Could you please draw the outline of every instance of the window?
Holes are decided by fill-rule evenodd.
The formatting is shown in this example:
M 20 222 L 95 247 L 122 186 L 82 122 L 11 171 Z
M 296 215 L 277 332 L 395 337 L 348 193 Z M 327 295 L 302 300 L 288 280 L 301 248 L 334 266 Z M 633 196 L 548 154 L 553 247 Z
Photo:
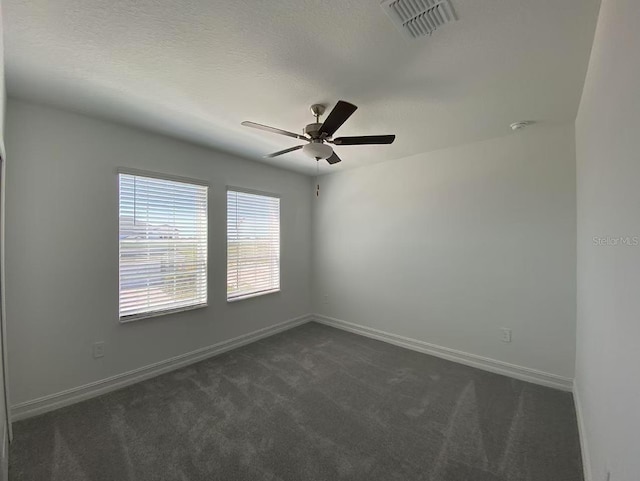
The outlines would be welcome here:
M 229 189 L 227 193 L 227 300 L 231 301 L 279 291 L 280 287 L 280 201 L 279 197 Z
M 119 172 L 119 314 L 121 322 L 184 309 L 207 306 L 207 186 L 172 180 Z

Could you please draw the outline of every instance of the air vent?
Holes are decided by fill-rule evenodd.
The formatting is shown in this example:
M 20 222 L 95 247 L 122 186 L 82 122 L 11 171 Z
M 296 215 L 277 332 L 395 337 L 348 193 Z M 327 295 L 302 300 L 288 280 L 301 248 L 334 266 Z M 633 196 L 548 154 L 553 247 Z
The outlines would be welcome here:
M 380 5 L 392 21 L 403 33 L 407 38 L 414 39 L 432 34 L 437 29 L 447 23 L 457 20 L 457 17 L 452 5 L 449 0 L 384 0 Z

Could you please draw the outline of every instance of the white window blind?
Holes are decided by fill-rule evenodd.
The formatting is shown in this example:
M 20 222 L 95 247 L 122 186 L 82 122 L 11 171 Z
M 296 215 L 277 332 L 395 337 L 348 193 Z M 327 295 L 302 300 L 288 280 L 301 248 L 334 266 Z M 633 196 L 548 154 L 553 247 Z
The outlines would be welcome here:
M 273 292 L 280 290 L 280 199 L 277 197 L 233 190 L 227 190 L 227 299 L 231 300 Z
M 125 320 L 206 305 L 207 297 L 207 186 L 144 176 L 119 173 L 119 314 L 121 320 Z

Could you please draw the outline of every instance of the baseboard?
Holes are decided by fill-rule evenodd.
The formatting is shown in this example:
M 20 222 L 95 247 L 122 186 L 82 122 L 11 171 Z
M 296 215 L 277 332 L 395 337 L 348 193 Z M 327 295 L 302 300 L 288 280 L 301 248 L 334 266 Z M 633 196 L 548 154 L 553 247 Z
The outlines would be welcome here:
M 574 381 L 573 391 L 573 395 L 578 427 L 581 450 L 584 475 L 584 481 L 592 481 L 593 479 L 591 471 L 591 465 L 587 439 L 586 427 L 584 423 L 584 418 L 582 406 L 576 381 Z
M 452 361 L 523 380 L 571 392 L 573 384 L 571 379 L 440 346 L 337 319 L 317 314 L 299 317 L 231 339 L 140 368 L 97 381 L 63 391 L 14 405 L 11 409 L 12 421 L 16 421 L 37 415 L 113 391 L 121 388 L 203 360 L 298 326 L 313 320 L 323 324 Z M 585 481 L 591 481 L 586 475 L 586 468 L 589 464 L 584 438 L 578 398 L 574 390 L 574 396 L 583 446 L 583 461 L 585 465 Z
M 107 378 L 63 391 L 14 405 L 11 409 L 12 421 L 24 419 L 110 392 L 121 388 L 203 360 L 251 343 L 306 323 L 312 320 L 312 315 L 305 315 L 271 326 L 261 329 L 209 346 L 162 361 Z
M 323 324 L 406 348 L 477 368 L 522 380 L 570 392 L 574 383 L 572 379 L 493 359 L 428 343 L 424 341 L 409 338 L 372 328 L 318 314 L 313 314 L 313 320 Z

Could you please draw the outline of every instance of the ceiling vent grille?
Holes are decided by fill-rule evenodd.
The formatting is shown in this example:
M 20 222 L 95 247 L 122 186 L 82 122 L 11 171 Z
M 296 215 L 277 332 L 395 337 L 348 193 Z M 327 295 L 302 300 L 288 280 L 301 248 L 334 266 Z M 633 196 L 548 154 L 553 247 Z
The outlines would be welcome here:
M 384 0 L 380 5 L 392 21 L 403 33 L 407 38 L 414 39 L 432 34 L 437 29 L 447 23 L 457 20 L 457 16 L 453 7 L 449 0 Z

